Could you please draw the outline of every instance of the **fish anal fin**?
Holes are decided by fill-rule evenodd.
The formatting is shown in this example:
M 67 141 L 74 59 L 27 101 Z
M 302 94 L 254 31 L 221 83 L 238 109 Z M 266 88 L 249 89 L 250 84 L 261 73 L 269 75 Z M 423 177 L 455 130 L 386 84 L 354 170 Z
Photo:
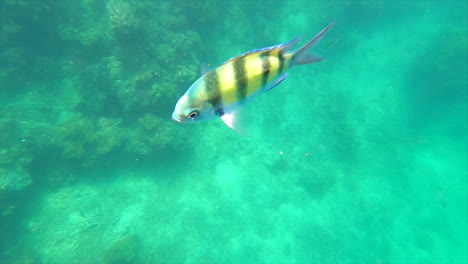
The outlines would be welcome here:
M 288 75 L 288 73 L 285 73 L 279 77 L 272 85 L 266 88 L 266 91 L 268 91 L 279 85 Z

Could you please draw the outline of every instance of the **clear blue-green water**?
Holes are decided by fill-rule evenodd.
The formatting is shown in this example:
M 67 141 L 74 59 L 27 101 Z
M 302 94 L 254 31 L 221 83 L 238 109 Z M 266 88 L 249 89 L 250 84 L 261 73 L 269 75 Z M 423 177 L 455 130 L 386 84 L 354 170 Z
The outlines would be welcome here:
M 467 122 L 468 4 L 464 1 L 135 1 L 103 0 L 64 1 L 1 0 L 0 5 L 0 263 L 366 263 L 468 263 Z M 302 35 L 301 45 L 335 19 L 338 23 L 313 50 L 326 58 L 321 63 L 294 67 L 282 84 L 245 105 L 245 114 L 252 137 L 244 137 L 233 132 L 219 120 L 189 125 L 172 122 L 171 115 L 177 100 L 199 76 L 201 65 L 218 65 L 229 58 L 247 51 L 285 42 Z

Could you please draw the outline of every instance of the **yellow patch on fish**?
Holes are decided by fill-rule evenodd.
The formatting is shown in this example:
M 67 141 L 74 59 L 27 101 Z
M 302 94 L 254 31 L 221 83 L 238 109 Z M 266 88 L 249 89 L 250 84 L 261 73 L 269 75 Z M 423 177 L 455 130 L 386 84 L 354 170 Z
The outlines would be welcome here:
M 246 55 L 245 62 L 245 70 L 247 74 L 247 87 L 246 96 L 250 96 L 260 88 L 262 87 L 261 82 L 262 77 L 263 73 L 262 65 L 262 61 L 259 55 L 259 53 L 255 53 L 247 56 Z
M 232 62 L 231 62 L 224 64 L 218 68 L 216 70 L 219 80 L 219 90 L 223 104 L 230 104 L 234 103 L 237 99 L 236 94 L 236 86 L 235 73 L 232 68 L 233 66 Z

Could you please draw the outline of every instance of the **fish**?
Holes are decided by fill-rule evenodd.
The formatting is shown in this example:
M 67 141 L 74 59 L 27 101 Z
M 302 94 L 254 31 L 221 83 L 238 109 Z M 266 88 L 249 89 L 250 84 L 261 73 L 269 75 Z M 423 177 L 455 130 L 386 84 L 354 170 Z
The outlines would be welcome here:
M 294 66 L 315 63 L 321 61 L 322 57 L 309 52 L 337 22 L 333 21 L 321 31 L 317 35 L 295 51 L 291 49 L 301 38 L 296 38 L 288 42 L 243 53 L 226 61 L 216 68 L 203 74 L 199 79 L 195 81 L 179 99 L 172 114 L 172 120 L 179 123 L 192 123 L 219 118 L 230 128 L 241 134 L 243 125 L 239 116 L 244 105 L 252 99 L 274 88 L 286 79 L 288 75 L 287 71 Z

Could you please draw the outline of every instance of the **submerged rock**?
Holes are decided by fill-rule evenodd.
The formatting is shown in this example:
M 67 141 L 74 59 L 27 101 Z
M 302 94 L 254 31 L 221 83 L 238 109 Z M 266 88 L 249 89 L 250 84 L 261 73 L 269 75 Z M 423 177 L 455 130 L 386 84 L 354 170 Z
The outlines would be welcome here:
M 136 259 L 138 253 L 139 247 L 139 238 L 135 235 L 128 235 L 114 242 L 111 247 L 104 251 L 101 259 L 102 263 L 109 264 L 119 264 L 134 263 Z
M 18 249 L 16 248 L 10 248 L 10 249 L 6 251 L 3 253 L 5 256 L 0 257 L 0 263 L 19 264 L 38 264 L 42 263 L 40 256 L 37 251 L 31 248 Z

